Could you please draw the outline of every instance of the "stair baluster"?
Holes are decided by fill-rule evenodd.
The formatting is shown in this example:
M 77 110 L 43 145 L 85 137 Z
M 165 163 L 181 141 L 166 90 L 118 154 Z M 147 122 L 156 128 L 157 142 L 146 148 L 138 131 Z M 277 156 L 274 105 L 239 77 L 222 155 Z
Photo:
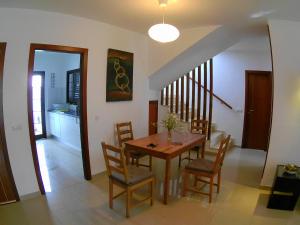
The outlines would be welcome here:
M 176 88 L 176 92 L 175 105 L 175 113 L 178 114 L 178 110 L 179 106 L 178 108 L 179 104 L 179 80 L 180 79 L 176 80 L 175 84 Z
M 197 91 L 198 95 L 197 96 L 197 120 L 199 120 L 202 118 L 200 117 L 201 111 L 201 90 L 202 92 L 201 85 L 201 66 L 199 66 L 197 67 L 198 71 L 198 76 Z
M 188 122 L 189 120 L 189 111 L 190 103 L 189 105 L 190 101 L 190 83 L 189 74 L 190 73 L 186 74 L 186 103 L 185 101 L 186 107 L 186 114 L 185 121 Z
M 169 104 L 169 86 L 170 85 L 166 86 L 166 94 L 165 105 L 168 106 Z
M 209 61 L 210 67 L 209 71 L 210 75 L 210 86 L 209 90 L 210 88 L 209 97 L 209 110 L 208 127 L 208 135 L 207 139 L 210 140 L 211 136 L 211 132 L 212 118 L 213 102 L 213 61 L 211 58 Z
M 207 62 L 205 62 L 204 65 L 204 85 L 203 100 L 203 110 L 202 119 L 205 120 L 206 120 L 207 106 Z
M 170 112 L 173 113 L 173 109 L 175 108 L 173 108 L 174 96 L 174 82 L 172 82 L 171 85 L 170 101 Z
M 184 118 L 184 76 L 180 78 L 181 84 L 181 98 L 180 102 L 181 100 L 180 104 L 181 102 L 180 111 L 180 119 L 183 120 Z
M 191 116 L 191 120 L 195 119 L 195 69 L 193 69 L 192 72 L 192 100 L 191 98 L 192 102 Z

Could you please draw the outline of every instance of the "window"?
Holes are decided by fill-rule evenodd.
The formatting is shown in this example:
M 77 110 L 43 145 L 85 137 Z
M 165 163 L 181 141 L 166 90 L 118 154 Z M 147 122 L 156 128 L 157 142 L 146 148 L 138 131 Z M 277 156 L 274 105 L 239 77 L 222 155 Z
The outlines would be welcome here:
M 67 71 L 67 103 L 74 104 L 78 104 L 80 100 L 80 69 L 77 69 L 73 70 Z

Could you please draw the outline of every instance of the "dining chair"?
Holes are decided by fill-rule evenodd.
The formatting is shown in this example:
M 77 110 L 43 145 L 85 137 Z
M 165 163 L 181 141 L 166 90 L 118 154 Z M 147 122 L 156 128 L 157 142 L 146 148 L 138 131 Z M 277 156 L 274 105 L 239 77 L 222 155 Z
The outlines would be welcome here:
M 196 193 L 204 194 L 209 196 L 209 204 L 212 201 L 213 185 L 217 186 L 217 194 L 220 190 L 221 178 L 221 170 L 225 155 L 230 139 L 230 135 L 226 136 L 228 137 L 222 139 L 216 156 L 214 161 L 202 158 L 194 159 L 187 165 L 183 171 L 183 181 L 182 196 L 185 196 L 187 191 L 198 192 Z M 197 188 L 197 182 L 201 182 L 209 184 L 209 192 L 204 192 Z M 188 185 L 190 175 L 193 175 L 195 179 L 193 188 Z M 214 179 L 217 174 L 217 183 L 214 183 Z M 209 179 L 207 180 L 201 179 L 204 177 Z
M 116 124 L 117 130 L 117 134 L 119 145 L 119 147 L 124 148 L 124 145 L 126 141 L 132 140 L 134 139 L 133 134 L 132 123 L 130 122 L 125 122 L 123 123 L 118 123 Z M 128 150 L 130 155 L 132 164 L 137 164 L 135 165 L 139 167 L 139 166 L 148 167 L 151 172 L 152 169 L 152 156 L 149 155 L 143 152 L 138 151 L 134 150 Z M 140 163 L 140 158 L 147 156 L 149 157 L 148 165 L 146 164 Z
M 190 132 L 193 133 L 198 133 L 204 135 L 205 135 L 205 139 L 204 143 L 200 146 L 197 146 L 193 148 L 188 151 L 188 156 L 184 158 L 182 158 L 182 155 L 179 155 L 179 161 L 178 166 L 180 169 L 181 165 L 181 161 L 186 159 L 190 162 L 192 160 L 191 156 L 191 152 L 195 150 L 197 154 L 197 158 L 199 158 L 199 154 L 201 150 L 201 157 L 204 158 L 205 148 L 207 134 L 208 128 L 208 121 L 204 120 L 192 120 L 191 123 L 191 128 Z
M 131 203 L 133 192 L 142 186 L 149 185 L 149 196 L 147 196 L 139 202 L 136 206 L 150 199 L 150 205 L 153 206 L 154 191 L 154 187 L 155 179 L 152 172 L 147 170 L 143 168 L 137 167 L 134 165 L 128 165 L 126 164 L 124 152 L 122 148 L 118 148 L 101 142 L 103 152 L 108 175 L 109 179 L 109 207 L 113 210 L 113 200 L 123 194 L 126 194 L 126 217 L 130 217 L 130 209 L 134 207 Z M 121 187 L 124 191 L 114 195 L 113 190 L 114 185 Z

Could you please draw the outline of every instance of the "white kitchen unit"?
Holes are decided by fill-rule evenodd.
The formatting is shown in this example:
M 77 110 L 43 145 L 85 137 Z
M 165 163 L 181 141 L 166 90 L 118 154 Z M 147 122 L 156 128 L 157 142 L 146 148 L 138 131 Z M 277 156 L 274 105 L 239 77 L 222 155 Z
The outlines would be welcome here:
M 48 115 L 49 115 L 49 119 L 50 131 L 51 135 L 53 135 L 57 137 L 60 137 L 61 133 L 60 128 L 60 115 L 58 113 L 54 112 L 49 112 Z
M 80 129 L 80 121 L 78 117 L 59 112 L 48 112 L 49 116 L 50 130 L 51 135 L 55 136 L 57 139 L 65 144 L 69 145 L 75 149 L 79 151 L 81 151 Z

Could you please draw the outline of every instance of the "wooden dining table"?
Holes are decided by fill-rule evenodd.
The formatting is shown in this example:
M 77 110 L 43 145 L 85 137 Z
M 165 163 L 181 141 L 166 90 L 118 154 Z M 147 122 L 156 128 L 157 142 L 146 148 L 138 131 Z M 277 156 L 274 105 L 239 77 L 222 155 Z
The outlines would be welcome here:
M 130 150 L 141 151 L 146 153 L 152 156 L 165 160 L 165 168 L 164 187 L 163 200 L 164 204 L 168 204 L 169 188 L 169 180 L 171 176 L 171 160 L 186 151 L 196 146 L 201 146 L 205 145 L 205 135 L 188 132 L 173 132 L 172 139 L 168 138 L 168 132 L 163 132 L 152 135 L 128 141 L 125 144 L 125 150 L 127 158 L 130 156 Z

